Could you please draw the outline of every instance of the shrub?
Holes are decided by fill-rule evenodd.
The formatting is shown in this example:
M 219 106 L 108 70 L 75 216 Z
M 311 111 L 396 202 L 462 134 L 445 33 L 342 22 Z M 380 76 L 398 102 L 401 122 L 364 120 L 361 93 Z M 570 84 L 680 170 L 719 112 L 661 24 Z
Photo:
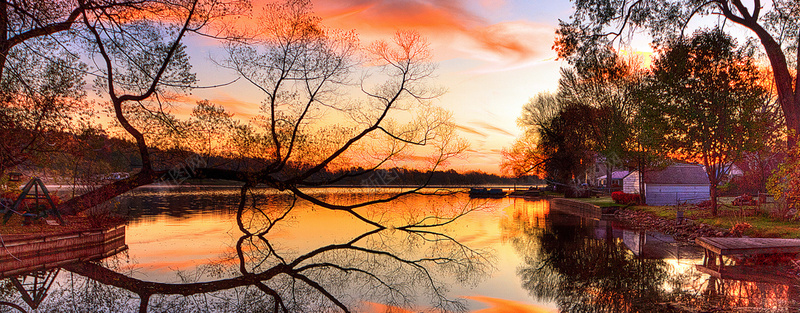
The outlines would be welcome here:
M 640 199 L 640 198 L 639 194 L 628 194 L 621 191 L 615 191 L 617 192 L 612 192 L 611 196 L 613 201 L 618 204 L 635 204 L 639 203 Z
M 733 200 L 732 205 L 735 206 L 741 206 L 746 205 L 748 206 L 757 204 L 757 201 L 751 196 L 747 194 L 743 194 L 743 195 L 737 197 Z
M 612 200 L 616 203 L 620 203 L 620 202 L 622 198 L 625 193 L 621 191 L 614 191 L 616 192 L 612 192 L 611 195 Z
M 702 209 L 707 209 L 711 207 L 713 203 L 711 200 L 705 200 L 698 203 L 697 206 L 698 207 Z

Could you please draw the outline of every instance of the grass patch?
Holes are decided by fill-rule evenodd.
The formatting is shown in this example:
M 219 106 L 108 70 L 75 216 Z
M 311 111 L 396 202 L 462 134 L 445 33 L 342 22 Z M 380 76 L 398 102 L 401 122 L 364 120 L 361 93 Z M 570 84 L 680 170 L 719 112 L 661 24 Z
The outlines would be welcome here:
M 621 207 L 625 205 L 615 203 L 611 198 L 610 196 L 602 196 L 600 197 L 581 198 L 573 199 L 579 201 L 588 203 L 601 207 L 610 207 L 619 206 Z
M 783 238 L 800 238 L 800 226 L 797 222 L 777 220 L 764 215 L 754 215 L 756 216 L 735 217 L 725 216 L 714 218 L 700 218 L 698 221 L 717 227 L 728 229 L 739 223 L 747 223 L 752 226 L 743 233 L 746 235 L 752 237 Z
M 675 219 L 677 216 L 677 210 L 675 207 L 659 206 L 645 206 L 642 205 L 638 206 L 633 206 L 632 208 L 639 211 L 646 212 L 653 214 L 659 217 L 670 219 Z

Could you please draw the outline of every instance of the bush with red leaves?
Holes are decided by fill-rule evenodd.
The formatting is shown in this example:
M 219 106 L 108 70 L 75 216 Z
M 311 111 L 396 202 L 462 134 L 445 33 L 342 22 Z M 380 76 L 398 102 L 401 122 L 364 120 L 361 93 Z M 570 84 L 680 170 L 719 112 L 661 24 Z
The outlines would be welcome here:
M 612 192 L 611 196 L 613 201 L 618 204 L 635 204 L 639 203 L 640 199 L 640 198 L 639 194 L 628 194 L 621 191 L 615 191 L 617 192 Z

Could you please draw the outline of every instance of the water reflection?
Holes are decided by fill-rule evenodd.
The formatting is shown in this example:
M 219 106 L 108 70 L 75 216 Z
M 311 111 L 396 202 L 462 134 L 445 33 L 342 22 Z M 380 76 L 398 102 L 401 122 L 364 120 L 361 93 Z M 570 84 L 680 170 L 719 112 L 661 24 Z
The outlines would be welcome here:
M 692 266 L 682 266 L 681 263 L 698 263 L 702 252 L 695 247 L 674 242 L 669 236 L 626 229 L 612 220 L 599 219 L 571 214 L 537 203 L 517 212 L 502 223 L 503 228 L 520 254 L 524 255 L 524 263 L 517 269 L 523 285 L 535 298 L 556 303 L 562 312 L 667 312 L 697 309 L 722 309 L 749 307 L 783 310 L 797 307 L 797 280 L 751 282 L 722 277 L 703 275 Z
M 764 281 L 761 274 L 750 280 L 740 277 L 708 275 L 694 268 L 701 261 L 701 251 L 660 234 L 630 230 L 609 219 L 567 213 L 546 201 L 496 200 L 474 203 L 465 195 L 415 197 L 362 209 L 359 215 L 381 225 L 365 223 L 350 214 L 319 208 L 285 194 L 228 188 L 188 189 L 168 191 L 147 188 L 117 204 L 117 208 L 132 215 L 126 240 L 131 249 L 102 260 L 64 264 L 51 287 L 36 296 L 42 301 L 27 301 L 11 278 L 0 282 L 0 311 L 77 312 L 412 312 L 477 310 L 481 312 L 546 312 L 545 305 L 566 312 L 654 312 L 693 309 L 713 310 L 752 307 L 775 311 L 796 309 L 798 293 L 796 281 Z M 364 195 L 335 193 L 319 197 L 337 197 L 341 201 L 363 202 Z M 181 236 L 160 228 L 181 228 Z M 469 289 L 488 280 L 491 286 Z M 517 290 L 526 298 L 510 296 Z
M 291 244 L 284 232 L 307 228 L 299 225 L 307 219 L 292 218 L 294 214 L 313 214 L 315 210 L 288 195 L 259 193 L 245 188 L 237 195 L 235 224 L 240 234 L 229 254 L 189 272 L 179 274 L 181 282 L 160 282 L 137 278 L 132 272 L 126 272 L 125 256 L 121 255 L 98 262 L 75 262 L 61 266 L 70 274 L 61 276 L 61 283 L 71 285 L 51 293 L 50 299 L 40 306 L 38 311 L 115 311 L 164 312 L 177 311 L 247 312 L 361 312 L 373 309 L 378 302 L 382 309 L 406 308 L 416 310 L 457 312 L 465 310 L 465 300 L 448 296 L 448 281 L 469 284 L 484 278 L 492 270 L 487 252 L 466 246 L 441 230 L 477 208 L 474 204 L 455 198 L 437 198 L 438 205 L 407 208 L 395 204 L 374 206 L 360 213 L 364 217 L 380 222 L 379 226 L 371 225 L 335 224 L 336 220 L 330 220 L 328 225 L 320 225 L 320 219 L 308 219 L 316 231 L 330 231 L 333 235 L 299 245 Z M 4 301 L 18 303 L 19 293 L 3 293 Z

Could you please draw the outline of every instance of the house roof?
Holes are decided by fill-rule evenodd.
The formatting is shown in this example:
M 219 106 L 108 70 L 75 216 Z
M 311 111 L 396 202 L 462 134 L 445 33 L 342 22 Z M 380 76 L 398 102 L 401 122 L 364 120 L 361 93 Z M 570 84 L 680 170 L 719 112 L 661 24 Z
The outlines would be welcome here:
M 622 179 L 627 176 L 628 176 L 630 172 L 628 171 L 616 171 L 612 172 L 612 179 Z M 604 175 L 597 178 L 598 179 L 605 179 L 607 175 Z
M 684 185 L 711 184 L 706 173 L 702 166 L 689 164 L 674 164 L 662 170 L 645 172 L 644 179 L 645 183 L 652 184 L 673 184 Z

